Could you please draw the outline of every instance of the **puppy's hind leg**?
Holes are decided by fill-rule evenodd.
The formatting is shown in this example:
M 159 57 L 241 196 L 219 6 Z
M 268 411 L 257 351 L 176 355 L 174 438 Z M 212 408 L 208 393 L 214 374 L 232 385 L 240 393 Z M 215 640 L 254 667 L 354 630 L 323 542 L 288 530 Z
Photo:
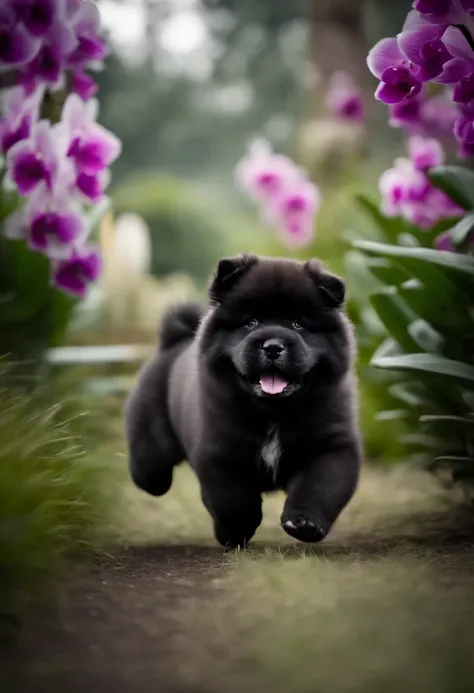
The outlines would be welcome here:
M 183 460 L 184 454 L 171 426 L 167 409 L 167 396 L 166 389 L 167 369 L 159 357 L 144 367 L 141 373 L 137 384 L 126 406 L 126 429 L 129 454 L 129 468 L 134 483 L 141 489 L 154 496 L 164 495 L 171 487 L 174 467 Z

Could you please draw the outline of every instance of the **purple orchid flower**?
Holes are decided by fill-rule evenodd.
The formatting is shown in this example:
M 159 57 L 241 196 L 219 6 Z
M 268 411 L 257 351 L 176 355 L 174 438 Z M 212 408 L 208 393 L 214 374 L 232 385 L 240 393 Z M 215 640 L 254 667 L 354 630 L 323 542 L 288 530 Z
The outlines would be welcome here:
M 299 176 L 299 171 L 293 163 L 286 157 L 274 154 L 267 142 L 263 140 L 258 140 L 252 143 L 247 154 L 237 167 L 236 172 L 236 178 L 239 186 L 254 199 L 262 201 L 269 201 L 277 197 L 290 181 Z
M 454 124 L 453 132 L 460 145 L 462 158 L 467 158 L 474 147 L 474 100 L 469 103 L 467 104 L 459 104 L 459 115 Z
M 409 139 L 408 146 L 410 159 L 414 166 L 419 171 L 424 171 L 430 168 L 442 165 L 445 158 L 444 150 L 441 144 L 438 140 L 425 138 L 418 136 L 414 136 Z
M 407 20 L 406 27 L 398 36 L 398 45 L 402 53 L 410 63 L 418 68 L 417 78 L 423 82 L 432 80 L 442 73 L 444 65 L 452 57 L 447 48 L 441 39 L 447 27 L 443 24 L 439 25 L 425 22 L 414 23 Z
M 38 90 L 31 96 L 27 96 L 23 88 L 20 86 L 11 89 L 5 94 L 4 103 L 4 114 L 0 121 L 0 149 L 3 153 L 7 153 L 16 143 L 29 137 L 32 127 L 38 120 L 40 106 L 43 96 L 43 90 Z
M 85 247 L 83 248 L 74 250 L 68 259 L 58 262 L 53 269 L 53 281 L 56 286 L 63 291 L 77 297 L 83 298 L 86 296 L 88 285 L 99 278 L 101 270 L 101 260 L 99 254 L 93 249 Z
M 370 70 L 381 82 L 375 93 L 376 98 L 388 104 L 393 104 L 415 96 L 421 91 L 422 83 L 417 74 L 416 70 L 412 68 L 404 55 L 401 51 L 396 38 L 387 38 L 379 41 L 371 50 L 368 55 L 367 62 Z
M 40 50 L 32 62 L 22 71 L 23 79 L 27 81 L 31 80 L 52 85 L 57 88 L 62 86 L 62 77 L 67 59 L 78 43 L 72 28 L 65 24 L 62 20 L 58 20 L 43 38 L 43 40 Z
M 401 217 L 421 228 L 428 230 L 441 220 L 462 215 L 463 211 L 443 192 L 434 187 L 424 172 L 432 166 L 441 164 L 444 159 L 444 152 L 440 143 L 435 140 L 416 137 L 410 140 L 409 145 L 411 159 L 401 158 L 396 160 L 393 168 L 384 172 L 379 181 L 379 188 L 382 199 L 381 210 L 386 216 Z
M 474 52 L 462 31 L 456 27 L 448 27 L 443 36 L 443 40 L 453 58 L 445 63 L 443 71 L 436 81 L 440 83 L 454 85 L 453 100 L 458 103 L 466 104 L 474 99 Z
M 108 54 L 107 43 L 99 36 L 100 22 L 100 14 L 96 5 L 89 0 L 85 0 L 78 7 L 73 16 L 72 25 L 77 41 L 77 46 L 69 57 L 69 65 L 73 67 L 92 61 L 103 61 Z
M 7 172 L 10 178 L 16 185 L 20 195 L 27 196 L 31 194 L 38 185 L 44 181 L 50 191 L 60 175 L 64 185 L 66 180 L 72 181 L 72 172 L 68 166 L 65 154 L 65 141 L 60 135 L 57 126 L 52 126 L 47 120 L 41 120 L 32 127 L 29 139 L 17 142 L 7 153 Z
M 400 127 L 404 128 L 409 132 L 418 132 L 423 129 L 423 125 L 422 110 L 424 101 L 421 92 L 417 96 L 404 100 L 398 103 L 389 105 L 389 124 L 393 127 Z
M 67 99 L 63 109 L 61 125 L 67 137 L 69 143 L 67 155 L 74 163 L 78 174 L 84 174 L 88 176 L 94 176 L 98 173 L 105 170 L 119 155 L 121 150 L 121 143 L 114 135 L 96 122 L 98 111 L 98 102 L 94 99 L 86 103 L 76 94 L 71 94 Z
M 100 88 L 91 76 L 87 74 L 82 69 L 78 69 L 73 72 L 71 82 L 71 88 L 74 93 L 78 94 L 83 101 L 87 101 L 95 96 Z
M 459 110 L 446 92 L 429 98 L 425 100 L 422 106 L 422 118 L 425 124 L 427 136 L 442 136 L 452 132 L 456 118 L 459 116 Z
M 19 67 L 27 63 L 33 59 L 39 50 L 41 43 L 39 38 L 32 36 L 18 19 L 13 2 L 7 2 L 0 7 L 0 69 L 5 68 Z
M 424 194 L 426 187 L 426 180 L 413 167 L 412 163 L 407 158 L 397 158 L 394 167 L 385 171 L 380 177 L 379 182 L 379 189 L 382 199 L 382 212 L 387 216 L 400 216 L 402 211 L 402 206 L 407 200 Z
M 280 231 L 283 241 L 290 247 L 301 247 L 308 244 L 314 236 L 315 222 L 315 217 L 321 206 L 321 196 L 317 187 L 308 180 L 300 178 L 292 180 L 264 211 L 264 216 L 268 222 L 275 225 Z
M 417 12 L 422 15 L 424 20 L 430 22 L 438 24 L 443 23 L 447 26 L 449 24 L 461 24 L 465 22 L 466 18 L 466 12 L 469 12 L 468 7 L 472 4 L 472 0 L 415 0 L 413 7 Z
M 330 111 L 340 118 L 344 120 L 355 122 L 363 121 L 365 116 L 365 109 L 361 91 L 357 86 L 351 75 L 345 72 L 339 71 L 332 75 L 329 83 L 329 87 L 326 99 L 326 103 Z
M 447 93 L 443 93 L 428 98 L 423 91 L 417 96 L 389 106 L 389 123 L 392 127 L 403 128 L 408 134 L 437 138 L 452 135 L 454 123 L 459 116 L 459 110 Z
M 69 258 L 72 246 L 84 241 L 87 231 L 85 221 L 77 204 L 73 200 L 67 190 L 57 189 L 51 192 L 43 182 L 36 189 L 29 199 L 25 208 L 18 213 L 12 215 L 7 219 L 5 233 L 9 238 L 22 239 L 26 238 L 31 249 L 42 253 L 53 259 L 59 260 Z
M 29 229 L 29 246 L 34 250 L 44 253 L 52 259 L 67 259 L 70 254 L 71 244 L 77 244 L 85 239 L 86 225 L 83 215 L 79 212 L 70 195 L 66 190 L 57 189 L 51 194 L 44 185 L 39 187 L 31 197 L 25 209 L 25 219 Z
M 108 171 L 101 171 L 101 172 L 91 175 L 82 172 L 78 174 L 75 182 L 75 186 L 86 202 L 97 204 L 103 200 L 105 190 L 110 182 L 110 175 Z
M 426 15 L 433 19 L 439 20 L 447 17 L 452 10 L 452 0 L 415 0 L 413 4 L 413 8 L 423 15 Z
M 248 195 L 259 203 L 262 218 L 267 223 L 278 230 L 284 243 L 290 247 L 302 247 L 311 241 L 314 235 L 315 219 L 321 204 L 321 196 L 318 188 L 307 179 L 303 170 L 286 157 L 275 154 L 265 140 L 258 140 L 251 145 L 247 154 L 237 167 L 236 176 L 238 184 Z
M 60 4 L 57 0 L 16 0 L 15 6 L 16 10 L 28 32 L 35 37 L 43 37 L 51 28 L 55 20 Z

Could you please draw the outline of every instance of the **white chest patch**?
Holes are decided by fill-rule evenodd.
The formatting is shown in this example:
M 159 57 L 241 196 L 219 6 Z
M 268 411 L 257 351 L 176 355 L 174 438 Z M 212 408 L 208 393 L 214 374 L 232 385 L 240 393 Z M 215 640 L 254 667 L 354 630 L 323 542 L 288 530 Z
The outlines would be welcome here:
M 277 426 L 271 426 L 268 431 L 261 450 L 261 458 L 264 464 L 272 471 L 275 478 L 279 461 L 281 454 L 281 449 L 279 436 Z

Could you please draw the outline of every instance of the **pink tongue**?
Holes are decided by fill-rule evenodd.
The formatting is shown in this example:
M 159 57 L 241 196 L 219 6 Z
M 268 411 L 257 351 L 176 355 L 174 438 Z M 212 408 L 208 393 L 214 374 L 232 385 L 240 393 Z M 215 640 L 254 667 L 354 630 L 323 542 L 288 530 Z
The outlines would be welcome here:
M 276 375 L 263 375 L 260 380 L 260 385 L 263 391 L 267 394 L 274 395 L 282 393 L 285 388 L 288 384 L 288 382 L 282 378 Z

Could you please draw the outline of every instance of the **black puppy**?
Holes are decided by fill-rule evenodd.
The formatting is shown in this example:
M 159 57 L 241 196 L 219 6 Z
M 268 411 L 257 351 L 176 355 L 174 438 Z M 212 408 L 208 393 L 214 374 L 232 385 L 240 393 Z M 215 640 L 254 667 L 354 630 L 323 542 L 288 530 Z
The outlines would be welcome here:
M 317 542 L 324 538 L 356 488 L 360 462 L 360 445 L 356 412 L 356 387 L 352 369 L 355 350 L 352 328 L 343 311 L 345 288 L 342 280 L 326 271 L 320 263 L 243 256 L 220 261 L 209 291 L 210 304 L 205 313 L 191 303 L 175 308 L 165 317 L 161 330 L 161 346 L 155 358 L 144 367 L 127 406 L 126 420 L 132 478 L 139 487 L 155 496 L 166 494 L 172 483 L 173 467 L 186 458 L 199 479 L 203 501 L 213 519 L 216 539 L 225 547 L 246 546 L 262 521 L 261 493 L 283 488 L 288 493 L 281 520 L 285 532 L 302 541 Z

